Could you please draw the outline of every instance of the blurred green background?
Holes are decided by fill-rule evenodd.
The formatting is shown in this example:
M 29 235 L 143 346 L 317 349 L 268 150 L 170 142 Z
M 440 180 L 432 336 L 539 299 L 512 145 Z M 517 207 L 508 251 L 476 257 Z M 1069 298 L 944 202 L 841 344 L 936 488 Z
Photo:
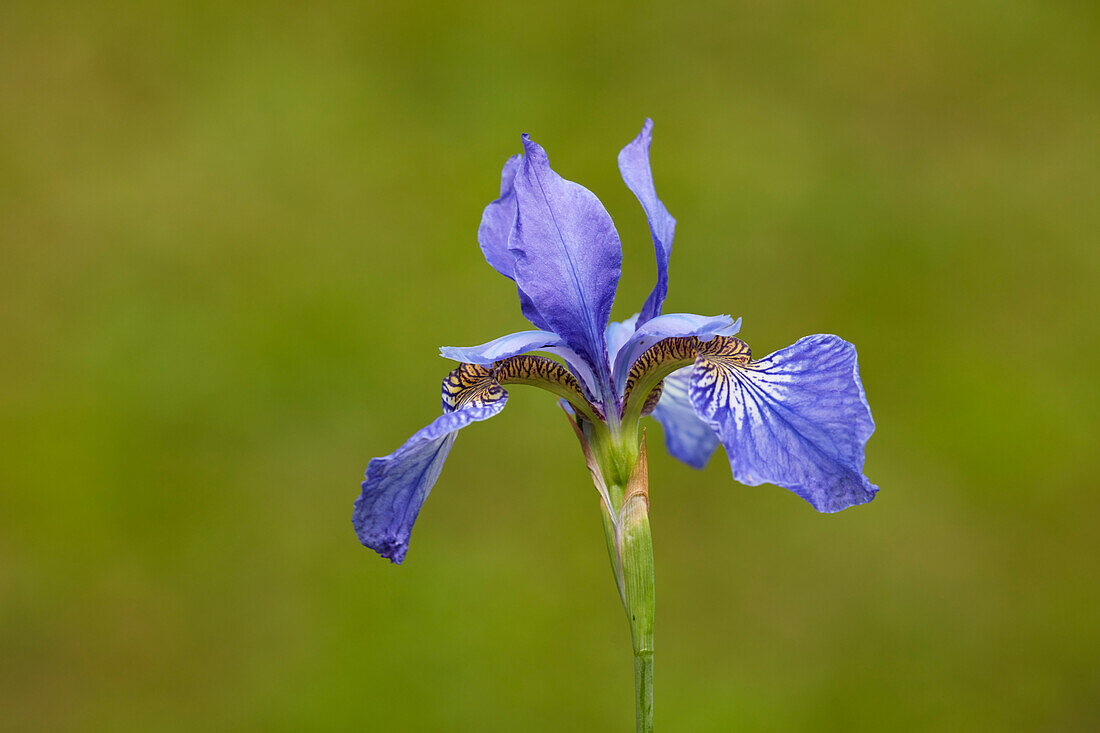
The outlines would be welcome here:
M 660 427 L 651 425 L 651 481 L 657 572 L 657 727 L 662 730 L 1096 730 L 1100 725 L 1097 440 L 1100 284 L 1100 15 L 1087 2 L 925 2 L 893 6 L 839 2 L 514 4 L 4 3 L 0 18 L 0 726 L 6 730 L 487 730 L 633 730 L 631 648 L 603 546 L 597 503 L 572 433 L 548 395 L 517 387 L 503 416 L 464 432 L 417 526 L 406 565 L 395 568 L 358 544 L 349 521 L 367 460 L 391 451 L 439 411 L 440 345 L 475 344 L 524 327 L 512 286 L 484 264 L 474 238 L 483 205 L 496 196 L 500 166 L 526 130 L 547 148 L 558 172 L 595 190 L 616 219 L 626 253 L 615 318 L 631 316 L 653 285 L 653 255 L 643 214 L 617 175 L 616 154 L 649 115 L 656 121 L 653 161 L 659 194 L 679 221 L 667 310 L 744 316 L 743 336 L 761 356 L 812 332 L 834 332 L 855 343 L 878 430 L 868 445 L 867 473 L 883 490 L 872 505 L 825 517 L 783 489 L 734 485 L 721 453 L 700 473 L 658 451 Z

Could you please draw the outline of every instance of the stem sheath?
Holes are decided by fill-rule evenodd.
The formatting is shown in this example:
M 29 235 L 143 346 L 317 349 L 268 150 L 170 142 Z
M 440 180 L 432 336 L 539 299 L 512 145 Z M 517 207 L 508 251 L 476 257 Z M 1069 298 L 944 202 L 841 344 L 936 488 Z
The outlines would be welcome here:
M 652 542 L 649 519 L 648 469 L 644 431 L 638 440 L 637 425 L 627 433 L 632 437 L 624 441 L 622 431 L 597 430 L 597 424 L 581 422 L 570 417 L 570 422 L 576 432 L 595 486 L 600 496 L 604 532 L 610 561 L 620 597 L 630 625 L 635 671 L 636 729 L 639 733 L 653 733 L 653 660 L 654 568 Z
M 638 733 L 651 733 L 653 729 L 653 669 L 654 571 L 652 539 L 648 515 L 649 506 L 648 481 L 645 440 L 643 436 L 636 459 L 622 492 L 610 492 L 613 497 L 617 494 L 623 496 L 614 525 L 615 553 L 617 557 L 616 578 L 630 626 L 635 665 L 636 724 Z

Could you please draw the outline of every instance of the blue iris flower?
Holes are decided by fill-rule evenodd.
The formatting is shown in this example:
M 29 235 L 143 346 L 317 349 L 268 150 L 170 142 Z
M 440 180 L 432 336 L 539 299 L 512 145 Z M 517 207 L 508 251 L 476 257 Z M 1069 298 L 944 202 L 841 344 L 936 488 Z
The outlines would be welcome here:
M 855 347 L 834 335 L 811 335 L 758 361 L 736 336 L 741 322 L 725 315 L 661 314 L 668 287 L 668 266 L 676 223 L 656 194 L 649 161 L 653 121 L 647 119 L 639 135 L 618 154 L 621 177 L 645 210 L 656 253 L 658 281 L 637 315 L 623 322 L 609 322 L 622 262 L 620 239 L 610 216 L 594 193 L 552 171 L 545 150 L 523 134 L 523 154 L 510 158 L 503 167 L 500 197 L 485 208 L 477 237 L 488 264 L 516 284 L 522 312 L 535 328 L 472 347 L 440 349 L 443 356 L 461 363 L 443 382 L 443 413 L 390 455 L 370 460 L 352 521 L 361 543 L 397 564 L 405 558 L 412 527 L 439 474 L 460 429 L 499 414 L 508 400 L 507 384 L 538 385 L 560 397 L 591 436 L 637 441 L 639 419 L 649 413 L 662 425 L 667 451 L 690 466 L 702 469 L 720 443 L 726 450 L 734 479 L 749 486 L 771 483 L 791 490 L 821 512 L 834 512 L 870 501 L 879 489 L 863 475 L 864 448 L 875 427 L 860 378 Z

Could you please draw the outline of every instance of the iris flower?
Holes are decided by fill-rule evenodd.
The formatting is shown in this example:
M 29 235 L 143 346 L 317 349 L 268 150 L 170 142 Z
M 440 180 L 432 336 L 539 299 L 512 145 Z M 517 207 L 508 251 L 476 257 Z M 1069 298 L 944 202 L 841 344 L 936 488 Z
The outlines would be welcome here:
M 623 322 L 609 322 L 622 264 L 620 239 L 609 214 L 593 192 L 556 174 L 543 148 L 523 134 L 523 152 L 504 163 L 499 197 L 485 208 L 477 236 L 483 255 L 492 267 L 515 284 L 523 316 L 535 327 L 468 348 L 443 347 L 442 356 L 460 363 L 442 382 L 443 413 L 390 455 L 370 460 L 352 520 L 360 542 L 396 564 L 405 558 L 413 525 L 439 474 L 460 429 L 500 414 L 509 399 L 508 386 L 521 383 L 543 388 L 561 399 L 579 437 L 603 508 L 605 530 L 617 584 L 632 621 L 636 655 L 651 655 L 651 628 L 637 628 L 639 615 L 652 621 L 652 552 L 649 537 L 644 435 L 639 421 L 648 414 L 661 423 L 668 452 L 691 467 L 703 468 L 720 443 L 725 449 L 735 481 L 752 486 L 768 483 L 792 490 L 819 512 L 835 512 L 870 501 L 878 490 L 863 474 L 864 446 L 875 428 L 859 374 L 855 347 L 834 335 L 812 335 L 761 359 L 753 359 L 748 344 L 736 338 L 741 318 L 662 312 L 669 284 L 668 268 L 676 222 L 656 194 L 649 158 L 653 122 L 647 119 L 639 135 L 618 153 L 620 175 L 645 211 L 656 254 L 657 280 L 637 315 Z M 651 686 L 651 668 L 643 658 L 639 684 Z

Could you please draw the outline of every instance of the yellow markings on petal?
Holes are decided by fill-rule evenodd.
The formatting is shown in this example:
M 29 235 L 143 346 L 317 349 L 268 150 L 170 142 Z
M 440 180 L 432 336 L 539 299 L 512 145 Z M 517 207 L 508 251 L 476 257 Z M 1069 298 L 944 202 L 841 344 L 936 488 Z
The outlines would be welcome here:
M 581 389 L 577 381 L 566 368 L 554 360 L 540 356 L 520 355 L 496 362 L 494 366 L 497 378 L 502 384 L 515 383 L 542 383 L 553 384 L 583 397 Z
M 445 411 L 453 411 L 470 405 L 481 406 L 503 398 L 506 393 L 502 384 L 525 384 L 540 387 L 566 399 L 576 408 L 592 417 L 597 413 L 585 396 L 575 377 L 560 363 L 541 356 L 520 355 L 499 361 L 490 366 L 462 363 L 445 378 L 442 385 L 442 399 Z
M 751 353 L 748 346 L 738 339 L 724 338 L 725 343 L 706 344 L 709 348 L 701 349 L 695 368 L 700 375 L 698 382 L 699 389 L 710 394 L 710 401 L 725 404 L 729 402 L 735 370 L 751 367 Z M 714 339 L 715 343 L 721 339 Z
M 698 351 L 698 356 L 732 365 L 743 367 L 748 365 L 751 360 L 751 350 L 745 342 L 733 337 L 718 336 L 710 341 L 700 343 L 700 347 Z
M 700 342 L 696 337 L 672 337 L 661 340 L 648 349 L 634 361 L 628 373 L 624 390 L 624 403 L 628 400 L 637 383 L 646 377 L 662 369 L 665 365 L 678 363 L 682 366 L 694 361 L 698 353 Z
M 656 408 L 661 396 L 663 393 L 663 380 L 661 380 L 651 391 L 647 397 L 641 411 L 641 416 L 646 416 L 653 412 Z
M 558 362 L 542 356 L 520 355 L 496 362 L 493 367 L 496 377 L 501 384 L 525 384 L 543 388 L 565 399 L 576 409 L 593 419 L 597 416 L 598 412 L 587 399 L 581 386 L 571 372 Z
M 664 377 L 674 371 L 700 359 L 725 367 L 749 367 L 751 360 L 751 351 L 746 343 L 734 337 L 717 336 L 707 342 L 694 337 L 671 337 L 656 343 L 635 360 L 628 372 L 624 390 L 624 417 L 630 412 L 637 417 L 653 411 L 660 396 Z M 639 394 L 646 394 L 640 410 L 631 394 L 640 389 Z
M 482 406 L 502 399 L 506 392 L 494 376 L 492 368 L 476 364 L 462 363 L 445 377 L 442 386 L 442 398 L 444 409 L 451 412 L 467 406 Z

